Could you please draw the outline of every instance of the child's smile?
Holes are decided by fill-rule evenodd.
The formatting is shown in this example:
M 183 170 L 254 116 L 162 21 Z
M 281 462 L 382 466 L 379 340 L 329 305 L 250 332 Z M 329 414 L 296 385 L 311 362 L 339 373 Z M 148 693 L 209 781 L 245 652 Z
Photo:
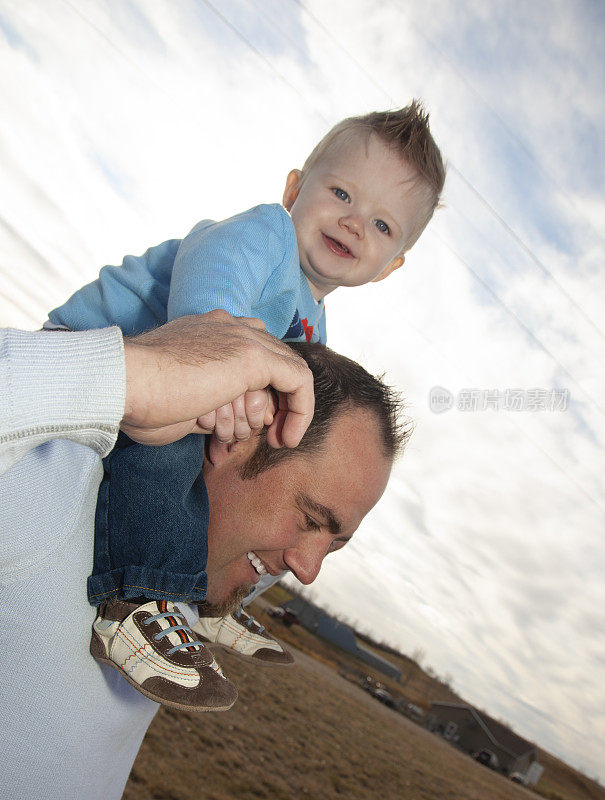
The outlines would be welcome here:
M 403 251 L 427 205 L 423 183 L 412 168 L 374 134 L 368 140 L 360 133 L 327 153 L 303 178 L 298 170 L 289 174 L 283 204 L 290 212 L 296 232 L 301 266 L 314 296 L 317 301 L 339 286 L 356 286 L 384 278 L 403 263 Z
M 327 248 L 332 252 L 338 256 L 346 258 L 353 258 L 353 254 L 351 252 L 346 246 L 336 239 L 329 236 L 325 234 L 322 234 L 325 243 Z

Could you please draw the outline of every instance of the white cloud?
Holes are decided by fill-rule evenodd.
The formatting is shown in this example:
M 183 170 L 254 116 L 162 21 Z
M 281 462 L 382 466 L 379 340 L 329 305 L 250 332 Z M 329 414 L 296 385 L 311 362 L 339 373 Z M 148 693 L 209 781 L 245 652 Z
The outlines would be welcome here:
M 327 299 L 329 342 L 403 389 L 418 428 L 380 506 L 366 519 L 349 549 L 326 563 L 315 589 L 318 599 L 410 653 L 420 647 L 440 674 L 451 673 L 460 692 L 541 745 L 597 774 L 605 741 L 604 690 L 596 679 L 603 666 L 602 607 L 603 418 L 583 392 L 603 405 L 603 339 L 568 297 L 600 325 L 603 290 L 603 235 L 602 148 L 603 99 L 598 32 L 603 22 L 589 3 L 502 4 L 435 2 L 407 6 L 358 0 L 306 3 L 323 28 L 296 3 L 260 4 L 245 0 L 216 6 L 252 45 L 248 45 L 202 3 L 22 3 L 0 11 L 0 77 L 6 119 L 0 141 L 0 316 L 4 322 L 34 328 L 50 309 L 107 263 L 184 232 L 199 218 L 225 216 L 257 203 L 279 201 L 287 171 L 300 164 L 329 125 L 344 116 L 422 96 L 431 112 L 432 128 L 447 156 L 532 251 L 528 254 L 459 177 L 449 174 L 445 204 L 400 271 L 381 284 L 336 293 Z M 570 388 L 570 408 L 564 412 L 429 412 L 427 394 L 435 384 L 451 389 Z M 532 261 L 532 255 L 552 273 L 558 286 Z

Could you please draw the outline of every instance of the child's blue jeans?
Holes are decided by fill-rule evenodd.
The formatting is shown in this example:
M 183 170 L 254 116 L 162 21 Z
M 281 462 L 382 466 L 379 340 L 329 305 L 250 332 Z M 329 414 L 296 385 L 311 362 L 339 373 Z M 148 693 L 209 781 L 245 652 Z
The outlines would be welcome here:
M 203 602 L 206 594 L 207 533 L 209 518 L 208 498 L 202 472 L 204 460 L 204 435 L 190 435 L 172 444 L 160 447 L 139 445 L 120 432 L 115 448 L 104 460 L 104 475 L 99 492 L 96 514 L 93 572 L 88 580 L 88 599 L 93 606 L 106 600 L 141 598 L 170 600 L 174 602 Z

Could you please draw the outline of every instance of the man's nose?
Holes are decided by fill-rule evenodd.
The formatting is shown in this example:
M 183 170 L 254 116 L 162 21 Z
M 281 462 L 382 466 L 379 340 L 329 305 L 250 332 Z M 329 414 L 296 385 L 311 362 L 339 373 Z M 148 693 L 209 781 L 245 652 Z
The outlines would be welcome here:
M 360 239 L 364 237 L 364 223 L 360 214 L 350 214 L 341 217 L 339 220 L 339 226 L 347 230 L 353 235 Z
M 329 546 L 329 542 L 324 541 L 322 536 L 320 540 L 312 541 L 307 542 L 299 547 L 287 549 L 284 553 L 284 560 L 288 568 L 297 578 L 302 583 L 306 585 L 312 583 L 319 573 L 323 560 L 328 552 Z

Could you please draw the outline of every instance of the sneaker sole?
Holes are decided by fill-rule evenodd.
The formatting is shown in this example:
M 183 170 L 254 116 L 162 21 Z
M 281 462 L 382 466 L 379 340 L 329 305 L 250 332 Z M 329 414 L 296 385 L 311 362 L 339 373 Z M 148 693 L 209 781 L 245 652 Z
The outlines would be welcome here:
M 212 651 L 220 650 L 231 654 L 239 659 L 248 663 L 269 667 L 290 667 L 295 666 L 295 660 L 288 662 L 278 662 L 266 661 L 243 653 L 225 644 L 212 642 L 204 641 L 205 646 L 209 648 Z
M 226 711 L 233 707 L 237 699 L 237 696 L 231 704 L 223 706 L 210 706 L 204 707 L 193 705 L 188 705 L 164 699 L 147 690 L 131 678 L 120 666 L 110 659 L 96 654 L 91 645 L 91 653 L 96 660 L 109 666 L 118 671 L 125 680 L 137 691 L 149 699 L 161 705 L 170 707 L 179 710 L 200 713 L 216 711 Z

